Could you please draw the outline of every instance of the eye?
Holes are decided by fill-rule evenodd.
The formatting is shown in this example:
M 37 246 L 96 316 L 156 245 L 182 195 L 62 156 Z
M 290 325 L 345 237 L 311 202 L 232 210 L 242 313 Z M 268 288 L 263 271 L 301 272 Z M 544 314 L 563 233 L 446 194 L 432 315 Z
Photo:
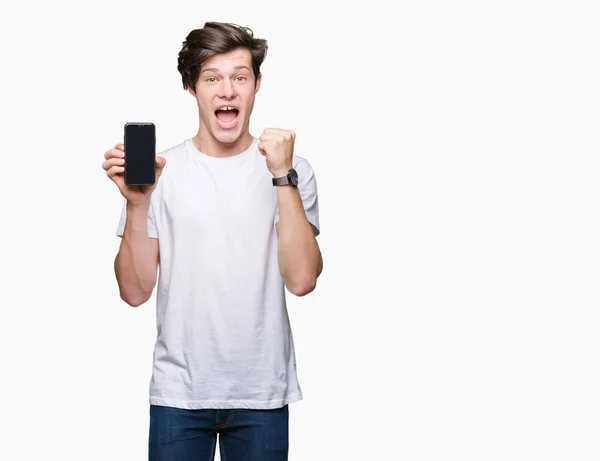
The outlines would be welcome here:
M 214 77 L 210 77 L 206 79 L 206 81 L 211 82 L 211 83 L 216 81 L 216 78 Z
M 247 78 L 243 76 L 238 76 L 237 79 L 238 81 L 242 81 L 247 80 Z

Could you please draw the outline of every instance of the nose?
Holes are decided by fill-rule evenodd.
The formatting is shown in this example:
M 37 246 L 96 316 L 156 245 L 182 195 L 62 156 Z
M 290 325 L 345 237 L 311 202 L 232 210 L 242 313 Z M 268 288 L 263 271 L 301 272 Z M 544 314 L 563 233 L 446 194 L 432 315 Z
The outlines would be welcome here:
M 219 95 L 224 98 L 231 99 L 236 96 L 236 89 L 233 83 L 228 79 L 223 79 L 219 89 Z

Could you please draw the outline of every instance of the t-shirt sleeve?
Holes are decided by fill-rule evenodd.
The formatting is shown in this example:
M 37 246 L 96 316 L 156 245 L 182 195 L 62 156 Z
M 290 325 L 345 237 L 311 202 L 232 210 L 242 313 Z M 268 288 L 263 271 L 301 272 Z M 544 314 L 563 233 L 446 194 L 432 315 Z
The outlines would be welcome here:
M 307 219 L 312 224 L 315 236 L 320 235 L 319 207 L 317 182 L 315 174 L 309 162 L 305 159 L 301 159 L 294 167 L 298 174 L 298 188 L 302 201 Z M 275 225 L 279 220 L 279 207 L 277 207 L 275 218 Z
M 147 219 L 148 229 L 148 236 L 151 238 L 158 238 L 155 220 L 152 208 L 152 206 L 150 206 Z M 116 236 L 122 237 L 125 227 L 127 214 L 126 211 L 126 199 L 123 204 L 120 219 L 117 228 Z

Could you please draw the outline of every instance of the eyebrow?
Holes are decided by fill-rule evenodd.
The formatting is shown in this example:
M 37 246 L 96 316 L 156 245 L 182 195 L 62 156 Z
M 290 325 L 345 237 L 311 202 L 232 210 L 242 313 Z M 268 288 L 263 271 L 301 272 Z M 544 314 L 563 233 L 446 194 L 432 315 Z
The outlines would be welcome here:
M 211 72 L 218 73 L 220 72 L 218 68 L 207 68 L 203 70 L 202 69 L 201 73 L 207 72 Z M 243 69 L 251 70 L 246 66 L 237 66 L 233 68 L 236 71 Z

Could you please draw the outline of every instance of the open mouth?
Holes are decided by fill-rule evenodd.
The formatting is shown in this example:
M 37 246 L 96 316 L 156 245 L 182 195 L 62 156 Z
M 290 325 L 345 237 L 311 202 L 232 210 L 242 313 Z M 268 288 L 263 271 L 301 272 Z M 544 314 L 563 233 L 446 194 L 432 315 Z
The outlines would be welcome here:
M 223 128 L 233 128 L 237 124 L 237 120 L 239 111 L 236 107 L 232 106 L 224 106 L 216 110 L 215 113 L 219 125 Z

